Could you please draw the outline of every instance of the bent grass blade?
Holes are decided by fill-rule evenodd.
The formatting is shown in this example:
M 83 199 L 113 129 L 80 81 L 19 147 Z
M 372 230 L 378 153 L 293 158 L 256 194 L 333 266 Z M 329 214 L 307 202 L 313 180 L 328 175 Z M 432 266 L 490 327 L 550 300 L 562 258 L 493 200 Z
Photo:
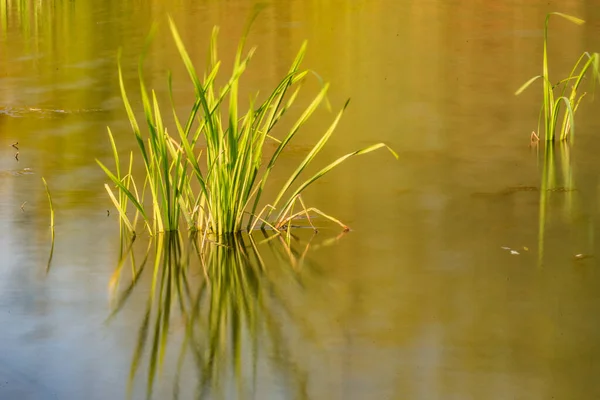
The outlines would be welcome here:
M 54 208 L 52 198 L 46 180 L 43 176 L 42 179 L 48 199 L 49 203 L 50 211 L 50 217 L 51 239 L 51 247 L 46 269 L 46 273 L 48 273 L 50 269 L 54 251 L 55 241 Z

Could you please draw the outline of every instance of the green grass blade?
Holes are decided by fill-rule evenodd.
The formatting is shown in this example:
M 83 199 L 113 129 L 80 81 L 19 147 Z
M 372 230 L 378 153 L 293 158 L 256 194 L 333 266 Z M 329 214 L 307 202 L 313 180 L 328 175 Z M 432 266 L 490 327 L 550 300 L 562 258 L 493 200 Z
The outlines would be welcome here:
M 128 98 L 124 83 L 121 65 L 120 60 L 120 55 L 119 53 L 118 72 L 119 78 L 119 82 L 121 93 L 122 98 L 130 124 L 134 133 L 135 137 L 143 157 L 146 164 L 149 162 L 146 150 L 143 139 L 142 139 L 138 123 Z
M 315 157 L 321 150 L 332 135 L 349 103 L 349 99 L 342 109 L 337 115 L 330 127 L 315 145 L 283 186 L 272 205 L 275 208 L 285 193 L 306 167 Z
M 575 134 L 575 129 L 574 112 L 570 102 L 568 98 L 564 97 L 558 98 L 554 107 L 554 115 L 558 116 L 560 102 L 564 103 L 566 109 L 566 113 L 568 113 L 569 117 L 568 130 L 566 129 L 561 133 L 560 141 L 566 140 L 567 136 L 569 133 L 573 139 Z
M 111 180 L 129 199 L 135 207 L 140 213 L 147 222 L 149 219 L 145 212 L 143 207 L 133 195 L 130 190 L 128 190 L 118 178 L 106 167 L 99 160 L 95 160 L 98 164 L 105 172 Z
M 46 273 L 50 272 L 50 267 L 52 262 L 55 243 L 54 215 L 54 208 L 52 198 L 46 181 L 43 176 L 42 179 L 48 199 L 49 203 L 50 211 L 50 215 L 51 223 L 50 221 L 51 233 L 51 246 L 48 260 L 47 262 Z
M 55 225 L 54 222 L 54 208 L 52 198 L 46 181 L 44 177 L 42 177 L 42 179 L 45 189 L 48 198 L 50 209 L 50 216 L 51 220 L 50 225 L 53 231 Z
M 562 17 L 578 25 L 581 25 L 585 23 L 586 22 L 582 19 L 566 14 L 558 12 L 552 12 L 548 14 L 548 18 L 550 15 L 554 15 Z
M 270 173 L 279 157 L 282 152 L 298 131 L 306 122 L 322 102 L 326 95 L 329 85 L 325 84 L 317 95 L 301 115 L 292 127 L 285 138 L 281 141 L 272 156 L 263 174 L 255 199 L 253 206 L 250 213 L 255 216 L 261 195 Z M 288 189 L 284 188 L 278 199 L 280 199 L 284 191 Z M 252 221 L 248 222 L 250 226 Z M 338 120 L 341 115 L 340 113 Z
M 541 74 L 530 79 L 519 88 L 515 93 L 515 95 L 519 95 L 535 81 L 540 78 L 544 78 L 543 77 Z
M 177 48 L 187 70 L 189 75 L 193 82 L 196 89 L 201 87 L 201 84 L 190 57 L 187 52 L 172 18 L 170 16 L 168 17 L 170 29 Z
M 294 199 L 311 184 L 323 176 L 348 159 L 355 156 L 366 154 L 384 147 L 389 150 L 396 159 L 398 159 L 398 154 L 392 149 L 384 143 L 378 143 L 347 154 L 339 158 L 319 171 L 299 186 L 290 196 L 288 201 L 282 206 L 282 210 L 286 210 Z M 281 212 L 276 219 L 279 220 L 283 216 Z
M 132 224 L 126 214 L 126 212 L 122 207 L 121 205 L 112 192 L 108 184 L 105 184 L 105 188 L 110 197 L 110 198 L 117 209 L 119 213 L 120 217 L 123 222 L 127 227 L 132 234 L 135 234 L 135 230 Z

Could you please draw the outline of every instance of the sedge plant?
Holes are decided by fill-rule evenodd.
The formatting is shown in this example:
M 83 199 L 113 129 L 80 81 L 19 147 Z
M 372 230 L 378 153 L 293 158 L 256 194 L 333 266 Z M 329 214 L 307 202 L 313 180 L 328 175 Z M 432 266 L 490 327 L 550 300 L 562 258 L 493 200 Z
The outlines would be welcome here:
M 306 208 L 300 197 L 305 189 L 347 159 L 386 147 L 397 159 L 397 154 L 383 142 L 347 154 L 330 163 L 311 176 L 302 178 L 304 172 L 324 147 L 336 128 L 348 103 L 337 114 L 328 128 L 285 182 L 273 200 L 267 203 L 262 197 L 270 174 L 284 150 L 326 98 L 329 85 L 325 83 L 292 125 L 278 138 L 274 137 L 274 129 L 295 102 L 309 71 L 299 68 L 306 52 L 306 42 L 301 46 L 286 76 L 260 101 L 258 95 L 251 98 L 246 111 L 242 113 L 238 94 L 242 77 L 256 49 L 244 50 L 248 32 L 256 13 L 248 23 L 237 48 L 231 75 L 222 87 L 217 86 L 216 79 L 221 68 L 217 50 L 218 28 L 214 27 L 210 41 L 207 70 L 200 79 L 173 21 L 169 17 L 169 25 L 173 39 L 193 85 L 195 97 L 188 114 L 182 119 L 175 111 L 172 89 L 172 79 L 169 73 L 168 85 L 171 98 L 170 111 L 174 118 L 174 135 L 165 124 L 155 91 L 147 91 L 142 74 L 143 55 L 139 67 L 140 91 L 147 131 L 145 135 L 136 118 L 124 84 L 122 69 L 119 64 L 119 78 L 122 97 L 144 166 L 145 175 L 142 179 L 132 176 L 133 153 L 130 157 L 126 174 L 119 166 L 119 156 L 113 135 L 108 131 L 116 164 L 115 173 L 99 161 L 98 162 L 116 187 L 117 193 L 107 184 L 106 189 L 119 213 L 122 225 L 135 234 L 136 223 L 140 218 L 151 235 L 158 233 L 178 230 L 180 223 L 184 221 L 189 229 L 209 232 L 217 236 L 266 226 L 278 230 L 284 228 L 298 214 L 316 213 L 337 222 L 334 218 L 313 207 Z M 268 157 L 264 150 L 269 141 L 276 144 L 275 151 Z M 299 204 L 303 205 L 300 213 L 293 209 Z M 126 211 L 129 204 L 133 206 L 133 214 Z
M 544 31 L 542 74 L 534 77 L 529 80 L 518 89 L 515 94 L 519 95 L 537 79 L 542 79 L 543 104 L 538 122 L 538 135 L 543 121 L 545 137 L 545 141 L 554 142 L 557 132 L 561 141 L 574 138 L 575 130 L 575 124 L 574 117 L 582 99 L 586 93 L 578 93 L 581 84 L 588 71 L 593 70 L 593 82 L 600 78 L 600 54 L 584 52 L 575 64 L 568 77 L 555 84 L 550 81 L 548 61 L 548 30 L 549 20 L 552 15 L 560 16 L 578 25 L 584 24 L 583 20 L 569 15 L 557 12 L 548 13 L 545 20 Z M 561 107 L 565 107 L 562 113 Z M 560 118 L 562 114 L 562 123 Z

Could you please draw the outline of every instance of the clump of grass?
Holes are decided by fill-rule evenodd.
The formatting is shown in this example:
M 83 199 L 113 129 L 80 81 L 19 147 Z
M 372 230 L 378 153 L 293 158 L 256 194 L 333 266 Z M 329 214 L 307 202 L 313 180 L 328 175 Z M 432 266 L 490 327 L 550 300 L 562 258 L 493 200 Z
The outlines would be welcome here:
M 119 64 L 119 77 L 122 97 L 145 168 L 143 184 L 131 175 L 132 154 L 128 174 L 121 174 L 117 149 L 113 136 L 109 133 L 116 163 L 116 174 L 99 162 L 117 188 L 117 196 L 107 184 L 106 189 L 119 212 L 122 223 L 134 234 L 137 219 L 141 217 L 150 234 L 178 230 L 180 222 L 184 220 L 189 229 L 208 231 L 218 236 L 253 228 L 257 225 L 280 229 L 295 216 L 294 206 L 301 202 L 302 214 L 317 213 L 337 222 L 334 218 L 313 207 L 307 209 L 301 201 L 300 194 L 314 182 L 349 158 L 386 147 L 397 156 L 386 144 L 378 143 L 342 156 L 301 182 L 301 175 L 321 151 L 335 130 L 348 103 L 337 114 L 329 127 L 283 185 L 274 199 L 260 210 L 262 195 L 271 172 L 283 151 L 325 99 L 329 86 L 325 84 L 287 132 L 280 138 L 272 137 L 273 130 L 294 103 L 309 71 L 299 69 L 306 52 L 306 42 L 302 45 L 287 74 L 264 100 L 259 101 L 258 95 L 252 98 L 245 113 L 241 115 L 238 94 L 242 76 L 255 52 L 255 47 L 245 53 L 244 48 L 249 28 L 256 14 L 250 20 L 237 48 L 232 73 L 224 87 L 217 87 L 215 81 L 221 67 L 217 51 L 217 27 L 213 31 L 209 47 L 209 58 L 206 72 L 201 80 L 172 20 L 169 24 L 173 39 L 193 84 L 195 92 L 195 100 L 187 116 L 182 119 L 176 114 L 172 94 L 171 76 L 169 74 L 169 88 L 176 135 L 171 135 L 164 123 L 161 108 L 154 92 L 146 89 L 141 71 L 143 56 L 140 62 L 140 91 L 148 132 L 147 136 L 143 135 L 133 111 L 123 81 L 122 71 Z M 263 166 L 265 144 L 269 141 L 277 142 L 277 148 Z M 135 208 L 135 217 L 133 221 L 127 216 L 127 206 L 130 202 Z M 148 191 L 151 205 L 147 210 L 144 196 Z M 201 142 L 206 145 L 202 152 L 197 150 Z
M 573 140 L 575 132 L 575 124 L 574 117 L 582 99 L 586 93 L 578 94 L 578 90 L 583 79 L 589 70 L 593 68 L 594 80 L 600 79 L 600 54 L 584 52 L 577 61 L 568 77 L 553 85 L 549 77 L 548 56 L 548 27 L 550 16 L 555 15 L 560 16 L 578 25 L 584 24 L 583 20 L 563 13 L 553 12 L 546 15 L 544 30 L 543 59 L 542 74 L 534 77 L 529 80 L 516 91 L 516 96 L 522 92 L 537 79 L 542 79 L 543 85 L 543 104 L 538 123 L 538 135 L 540 131 L 541 121 L 543 117 L 545 137 L 546 141 L 554 141 L 561 113 L 561 105 L 565 109 L 559 131 L 560 140 L 564 141 L 569 137 Z M 570 94 L 567 94 L 570 86 Z

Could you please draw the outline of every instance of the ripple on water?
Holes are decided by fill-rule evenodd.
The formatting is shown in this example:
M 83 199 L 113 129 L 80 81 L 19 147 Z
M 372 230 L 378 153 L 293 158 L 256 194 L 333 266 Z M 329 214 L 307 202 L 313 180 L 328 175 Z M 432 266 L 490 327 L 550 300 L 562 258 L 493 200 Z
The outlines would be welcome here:
M 105 112 L 105 110 L 97 108 L 85 109 L 75 109 L 71 110 L 46 108 L 26 107 L 12 108 L 14 107 L 0 107 L 0 116 L 3 115 L 18 118 L 26 117 L 49 118 L 58 117 L 58 116 L 74 114 L 95 113 Z
M 0 176 L 15 176 L 30 175 L 34 174 L 34 173 L 33 169 L 29 168 L 24 168 L 20 169 L 15 169 L 0 171 Z

